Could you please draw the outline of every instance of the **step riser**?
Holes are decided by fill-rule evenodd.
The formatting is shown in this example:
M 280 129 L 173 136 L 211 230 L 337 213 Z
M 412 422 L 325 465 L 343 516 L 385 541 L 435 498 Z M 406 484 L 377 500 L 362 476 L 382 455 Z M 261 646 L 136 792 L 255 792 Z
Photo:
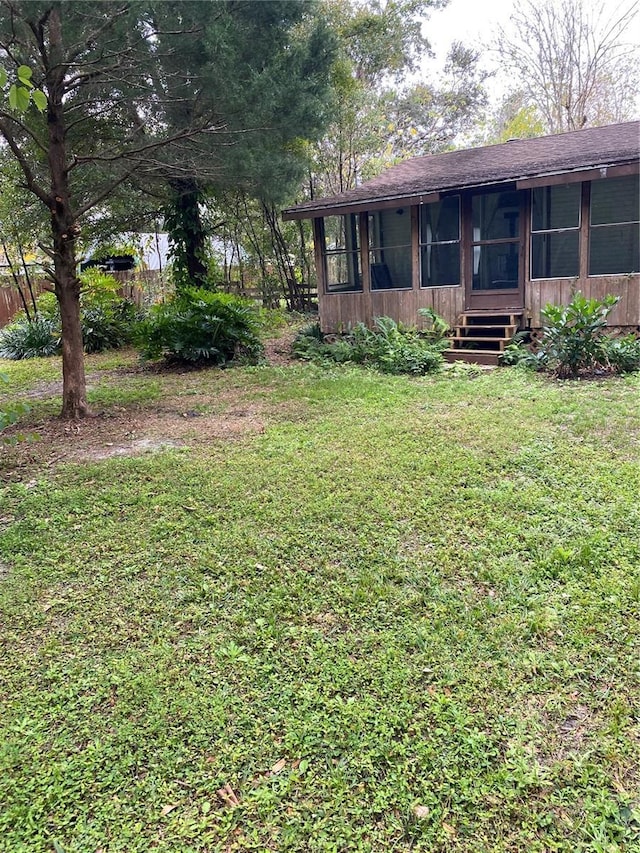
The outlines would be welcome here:
M 509 341 L 508 339 L 460 339 L 454 338 L 452 341 L 452 349 L 456 351 L 464 350 L 471 352 L 486 350 L 496 350 L 503 351 Z
M 522 315 L 514 312 L 506 311 L 502 314 L 498 312 L 493 314 L 487 313 L 486 314 L 469 312 L 461 315 L 460 325 L 465 326 L 518 326 Z
M 475 337 L 493 337 L 500 338 L 513 337 L 517 330 L 517 326 L 456 326 L 457 333 L 464 337 L 474 336 Z
M 499 362 L 499 353 L 494 352 L 465 350 L 449 350 L 444 353 L 445 359 L 448 363 L 452 363 L 456 361 L 461 361 L 472 364 L 480 364 L 497 366 Z
M 468 327 L 477 326 L 495 325 L 500 326 L 505 326 L 518 325 L 518 318 L 511 315 L 494 315 L 483 317 L 467 317 L 463 315 L 461 324 Z

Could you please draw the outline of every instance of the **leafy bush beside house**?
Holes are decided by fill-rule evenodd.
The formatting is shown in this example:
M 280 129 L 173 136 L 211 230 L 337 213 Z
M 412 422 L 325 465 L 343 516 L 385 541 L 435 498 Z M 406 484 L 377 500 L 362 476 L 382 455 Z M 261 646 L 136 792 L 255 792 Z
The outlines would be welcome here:
M 607 339 L 606 348 L 606 354 L 609 365 L 618 373 L 630 373 L 640 370 L 640 338 L 632 333 L 622 337 L 611 337 Z
M 238 357 L 254 362 L 258 360 L 263 350 L 259 335 L 260 322 L 257 311 L 251 303 L 234 295 L 209 291 L 201 288 L 186 288 L 170 302 L 154 306 L 146 319 L 139 324 L 136 336 L 137 347 L 144 358 L 153 359 L 163 357 L 169 362 L 223 365 Z
M 576 292 L 567 306 L 546 305 L 541 311 L 544 322 L 540 350 L 544 355 L 546 366 L 560 378 L 575 377 L 582 371 L 587 371 L 606 366 L 606 354 L 605 333 L 608 316 L 619 300 L 619 297 L 608 295 L 602 300 L 588 299 L 580 292 Z
M 580 292 L 576 292 L 567 307 L 547 304 L 541 312 L 544 320 L 543 333 L 536 352 L 532 352 L 520 341 L 516 340 L 506 348 L 501 363 L 546 370 L 560 378 L 574 378 L 582 374 L 598 371 L 631 372 L 640 369 L 640 340 L 633 334 L 619 338 L 607 330 L 607 319 L 621 297 L 610 295 L 601 300 L 587 298 Z

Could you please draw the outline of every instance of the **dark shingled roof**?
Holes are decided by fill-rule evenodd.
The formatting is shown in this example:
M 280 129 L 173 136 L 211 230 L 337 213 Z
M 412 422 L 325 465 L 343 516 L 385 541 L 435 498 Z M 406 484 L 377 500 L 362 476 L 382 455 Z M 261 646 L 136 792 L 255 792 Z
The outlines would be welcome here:
M 626 123 L 577 131 L 539 138 L 514 140 L 501 144 L 412 158 L 388 169 L 377 177 L 352 190 L 340 194 L 303 203 L 283 211 L 284 218 L 309 218 L 326 213 L 327 208 L 336 208 L 338 214 L 341 208 L 372 202 L 401 201 L 440 192 L 573 172 L 636 162 L 640 155 L 640 121 Z

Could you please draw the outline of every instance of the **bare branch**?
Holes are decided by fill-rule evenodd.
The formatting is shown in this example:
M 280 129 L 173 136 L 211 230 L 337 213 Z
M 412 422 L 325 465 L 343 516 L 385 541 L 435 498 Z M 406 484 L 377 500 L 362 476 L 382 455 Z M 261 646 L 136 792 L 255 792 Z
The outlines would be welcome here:
M 67 55 L 67 63 L 70 67 L 80 55 L 94 44 L 99 43 L 103 34 L 114 25 L 115 21 L 125 14 L 129 11 L 129 4 L 125 4 L 119 9 L 109 15 L 102 25 L 97 27 L 85 35 L 83 42 L 70 48 Z
M 89 201 L 84 204 L 78 209 L 74 211 L 74 219 L 78 219 L 87 212 L 111 195 L 117 187 L 124 183 L 135 171 L 137 167 L 133 166 L 117 179 L 107 184 L 100 193 L 95 196 Z
M 45 154 L 47 153 L 47 146 L 35 133 L 32 129 L 27 126 L 18 116 L 0 109 L 0 118 L 1 118 L 16 125 L 22 132 L 29 136 L 38 148 Z
M 633 67 L 638 59 L 638 46 L 624 42 L 638 13 L 638 3 L 634 2 L 607 18 L 603 10 L 580 0 L 544 0 L 541 4 L 527 0 L 511 18 L 513 33 L 501 28 L 495 45 L 503 63 L 531 105 L 535 106 L 550 132 L 560 132 L 581 127 L 625 120 L 632 116 L 635 108 L 635 90 L 623 83 L 633 75 Z

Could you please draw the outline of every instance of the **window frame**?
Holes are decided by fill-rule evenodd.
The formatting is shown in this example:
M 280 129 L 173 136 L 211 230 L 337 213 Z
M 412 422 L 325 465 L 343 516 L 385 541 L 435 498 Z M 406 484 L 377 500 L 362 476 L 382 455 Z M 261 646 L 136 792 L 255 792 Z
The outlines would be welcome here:
M 413 248 L 411 206 L 400 206 L 396 208 L 382 208 L 367 211 L 367 252 L 369 268 L 369 292 L 374 293 L 386 293 L 413 290 Z M 372 259 L 372 254 L 376 252 L 383 252 L 387 250 L 396 250 L 399 249 L 407 249 L 410 261 L 410 279 L 407 285 L 386 288 L 382 287 L 374 288 L 373 283 L 373 266 L 378 263 L 385 264 L 384 260 L 379 262 Z M 393 212 L 398 214 L 400 210 L 407 217 L 409 229 L 408 242 L 389 245 L 372 245 L 373 230 L 371 226 L 373 217 Z
M 640 230 L 640 219 L 636 220 L 611 222 L 592 224 L 593 202 L 593 188 L 596 184 L 604 186 L 608 181 L 623 180 L 633 180 L 639 176 L 636 174 L 616 176 L 608 179 L 605 178 L 601 181 L 590 181 L 588 213 L 588 237 L 587 256 L 585 260 L 587 275 L 588 278 L 598 278 L 615 276 L 640 275 L 640 269 L 636 270 L 621 272 L 590 273 L 591 264 L 592 234 L 594 230 L 634 226 Z
M 319 223 L 321 242 L 320 248 L 323 268 L 324 290 L 324 295 L 333 295 L 363 293 L 364 289 L 364 279 L 361 252 L 361 230 L 360 216 L 356 213 L 336 213 L 321 217 Z M 325 220 L 330 216 L 344 219 L 352 217 L 353 231 L 355 235 L 356 249 L 343 248 L 327 249 Z M 331 257 L 339 257 L 344 256 L 348 265 L 355 270 L 358 278 L 357 286 L 346 288 L 341 285 L 349 285 L 350 282 L 340 282 L 331 287 L 329 279 L 327 259 Z
M 537 189 L 547 190 L 566 185 L 547 185 L 531 188 L 529 200 L 530 210 L 529 275 L 530 281 L 558 281 L 579 278 L 581 271 L 581 239 L 583 220 L 583 185 L 581 181 L 576 184 L 568 184 L 568 186 L 579 186 L 578 199 L 578 225 L 567 228 L 556 228 L 534 229 L 533 214 L 534 207 L 533 196 Z M 556 234 L 559 233 L 577 233 L 578 244 L 577 263 L 577 271 L 574 275 L 552 276 L 534 276 L 533 269 L 534 235 L 549 234 Z
M 460 193 L 456 193 L 427 204 L 420 204 L 418 212 L 418 260 L 419 288 L 422 290 L 430 290 L 434 288 L 438 288 L 461 287 L 464 279 L 463 270 L 462 237 L 462 228 L 463 224 L 462 217 L 463 212 L 462 197 Z M 440 204 L 444 201 L 453 198 L 457 199 L 458 205 L 458 236 L 457 240 L 423 242 L 422 225 L 423 221 L 422 212 L 423 208 L 435 204 Z M 446 284 L 425 284 L 423 281 L 423 263 L 422 250 L 433 246 L 448 245 L 455 245 L 458 244 L 458 282 Z

